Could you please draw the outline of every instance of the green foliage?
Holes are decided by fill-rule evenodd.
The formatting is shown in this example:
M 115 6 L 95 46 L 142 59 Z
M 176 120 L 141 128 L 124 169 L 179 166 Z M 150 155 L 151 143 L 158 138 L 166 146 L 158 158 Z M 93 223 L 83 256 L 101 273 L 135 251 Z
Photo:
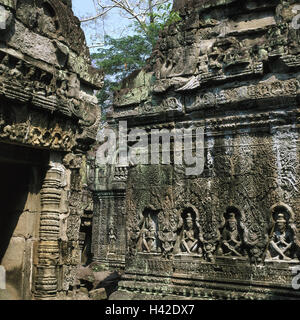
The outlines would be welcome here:
M 140 35 L 134 35 L 132 36 L 127 36 L 117 39 L 115 39 L 109 36 L 105 36 L 105 43 L 106 47 L 99 49 L 97 53 L 93 54 L 92 57 L 95 61 L 97 66 L 103 69 L 106 75 L 110 76 L 114 76 L 116 81 L 119 81 L 123 78 L 127 76 L 133 71 L 143 66 L 146 59 L 151 51 L 152 47 L 147 38 Z
M 102 68 L 105 74 L 104 88 L 99 92 L 98 97 L 99 103 L 102 109 L 102 112 L 105 116 L 105 110 L 110 106 L 112 98 L 112 92 L 120 88 L 120 81 L 125 78 L 135 70 L 142 68 L 145 64 L 148 57 L 150 57 L 152 50 L 156 43 L 160 32 L 163 28 L 173 23 L 180 21 L 179 13 L 171 11 L 171 4 L 159 5 L 153 13 L 149 14 L 149 23 L 139 24 L 135 23 L 132 27 L 136 35 L 122 37 L 117 39 L 115 39 L 107 35 L 105 38 L 105 47 L 98 49 L 98 52 L 92 55 L 92 58 L 97 67 Z
M 105 38 L 105 42 L 106 46 L 104 48 L 100 48 L 97 53 L 91 55 L 97 67 L 103 70 L 105 74 L 104 86 L 98 94 L 98 100 L 104 114 L 105 114 L 105 110 L 111 103 L 112 92 L 119 89 L 120 81 L 126 77 L 134 71 L 143 67 L 152 50 L 152 45 L 145 36 L 139 35 L 135 35 L 131 36 L 127 36 L 117 39 L 107 36 Z
M 181 19 L 179 12 L 175 11 L 171 11 L 171 2 L 166 4 L 162 4 L 157 6 L 156 11 L 152 12 L 149 16 L 149 23 L 145 23 L 141 25 L 136 25 L 135 31 L 139 34 L 144 34 L 148 40 L 151 44 L 153 49 L 157 41 L 160 31 L 166 27 L 172 24 L 180 21 Z

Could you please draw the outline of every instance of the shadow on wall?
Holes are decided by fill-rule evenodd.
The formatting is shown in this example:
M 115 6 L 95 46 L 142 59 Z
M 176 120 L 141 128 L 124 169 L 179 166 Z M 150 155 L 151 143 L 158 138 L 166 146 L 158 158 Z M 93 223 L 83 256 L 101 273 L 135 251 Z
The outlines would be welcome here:
M 22 299 L 24 294 L 23 289 L 24 284 L 23 282 L 25 275 L 23 275 L 24 271 L 24 267 L 27 261 L 24 261 L 25 257 L 25 243 L 26 241 L 25 230 L 23 235 L 14 236 L 16 227 L 20 228 L 19 221 L 20 217 L 24 211 L 29 192 L 38 194 L 39 190 L 33 190 L 39 186 L 33 186 L 33 171 L 31 167 L 25 165 L 6 163 L 0 163 L 0 175 L 1 179 L 0 188 L 0 197 L 1 201 L 0 212 L 0 263 L 6 268 L 6 290 L 1 290 L 0 300 L 9 300 Z M 25 226 L 31 222 L 26 220 Z
M 23 211 L 27 198 L 29 190 L 29 181 L 30 171 L 27 167 L 22 165 L 0 164 L 0 175 L 1 179 L 0 188 L 1 201 L 0 222 L 0 262 L 1 262 L 8 247 L 10 240 L 17 225 L 20 215 Z

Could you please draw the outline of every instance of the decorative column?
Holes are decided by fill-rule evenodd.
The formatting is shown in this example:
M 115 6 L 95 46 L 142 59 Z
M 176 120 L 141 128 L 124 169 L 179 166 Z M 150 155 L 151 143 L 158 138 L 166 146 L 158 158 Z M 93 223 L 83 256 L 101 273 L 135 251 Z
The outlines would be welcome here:
M 125 190 L 107 190 L 105 191 L 98 191 L 94 193 L 94 209 L 93 224 L 92 241 L 93 261 L 109 268 L 124 268 L 125 264 L 126 239 L 125 232 L 126 228 L 125 205 Z
M 93 192 L 94 206 L 92 241 L 92 247 L 93 261 L 98 263 L 107 268 L 118 268 L 123 269 L 125 265 L 126 237 L 126 212 L 125 207 L 126 187 L 128 168 L 119 166 L 107 166 L 102 168 L 95 166 L 95 173 L 93 176 L 95 183 Z
M 57 268 L 59 261 L 59 244 L 58 244 L 60 224 L 60 206 L 62 191 L 62 181 L 64 173 L 64 167 L 57 161 L 50 161 L 50 167 L 47 172 L 44 181 L 41 192 L 41 203 L 40 234 L 40 240 L 38 248 L 38 263 L 36 272 L 35 287 L 35 297 L 38 299 L 51 299 L 57 295 L 58 285 L 58 268 Z

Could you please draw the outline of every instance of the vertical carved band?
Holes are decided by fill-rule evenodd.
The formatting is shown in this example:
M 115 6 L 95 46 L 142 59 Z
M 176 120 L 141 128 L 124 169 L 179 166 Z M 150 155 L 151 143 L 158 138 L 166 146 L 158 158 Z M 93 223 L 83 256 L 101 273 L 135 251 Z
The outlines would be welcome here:
M 39 299 L 47 299 L 56 296 L 58 288 L 57 266 L 59 261 L 59 247 L 58 243 L 59 233 L 59 219 L 61 195 L 62 192 L 61 187 L 62 176 L 63 172 L 61 167 L 53 166 L 47 171 L 41 191 L 41 207 L 40 230 L 40 241 L 38 249 L 38 262 L 35 285 L 35 296 Z

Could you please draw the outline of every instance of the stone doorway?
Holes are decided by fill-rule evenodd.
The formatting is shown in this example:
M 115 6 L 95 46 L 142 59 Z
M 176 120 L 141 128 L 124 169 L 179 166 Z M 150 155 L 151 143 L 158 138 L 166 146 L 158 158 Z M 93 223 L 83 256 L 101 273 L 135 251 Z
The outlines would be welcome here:
M 40 205 L 40 192 L 44 174 L 44 170 L 42 165 L 44 157 L 44 153 L 40 151 L 36 152 L 33 150 L 0 144 L 0 198 L 1 202 L 0 209 L 0 264 L 6 269 L 6 290 L 0 290 L 0 299 L 10 300 L 31 299 L 32 293 L 32 279 L 34 260 L 39 233 Z

